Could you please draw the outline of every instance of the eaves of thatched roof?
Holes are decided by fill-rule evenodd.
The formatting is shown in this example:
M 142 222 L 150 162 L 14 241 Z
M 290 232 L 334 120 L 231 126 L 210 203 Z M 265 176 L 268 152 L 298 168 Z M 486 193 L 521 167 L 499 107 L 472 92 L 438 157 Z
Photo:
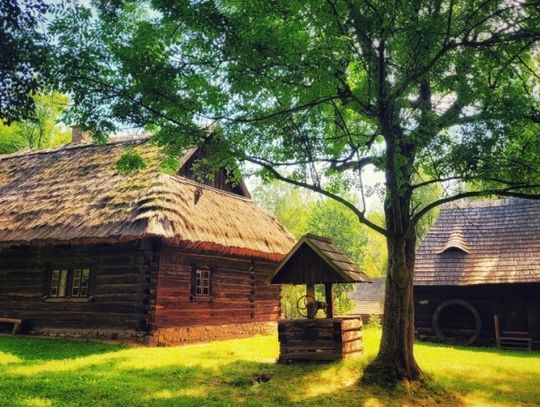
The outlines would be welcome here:
M 163 174 L 160 170 L 163 154 L 161 149 L 146 140 L 113 142 L 105 146 L 83 145 L 48 151 L 21 153 L 0 157 L 0 246 L 111 243 L 135 240 L 154 236 L 168 244 L 196 251 L 279 260 L 295 245 L 292 236 L 270 215 L 251 200 L 241 196 L 209 187 L 180 176 Z M 146 167 L 128 175 L 117 172 L 116 163 L 127 149 L 133 149 L 143 157 Z
M 439 217 L 417 249 L 414 285 L 462 285 L 540 282 L 540 202 L 521 199 L 507 199 L 505 200 L 466 202 L 449 204 L 441 208 Z

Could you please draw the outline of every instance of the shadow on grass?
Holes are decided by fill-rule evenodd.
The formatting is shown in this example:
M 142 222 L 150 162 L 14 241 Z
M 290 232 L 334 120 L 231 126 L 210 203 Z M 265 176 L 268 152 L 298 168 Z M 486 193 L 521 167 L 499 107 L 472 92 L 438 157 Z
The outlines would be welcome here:
M 115 351 L 127 348 L 127 345 L 115 344 L 107 344 L 95 342 L 85 341 L 65 340 L 29 337 L 0 336 L 0 352 L 9 353 L 23 360 L 29 361 L 36 360 L 52 360 L 86 356 Z
M 404 386 L 391 390 L 357 384 L 363 369 L 373 354 L 344 361 L 324 364 L 276 365 L 277 350 L 276 337 L 235 340 L 189 346 L 164 348 L 131 347 L 71 341 L 0 337 L 0 398 L 2 405 L 25 406 L 84 406 L 88 405 L 119 406 L 200 406 L 204 405 L 221 406 L 308 406 L 430 406 L 434 405 L 459 406 L 476 401 L 489 405 L 500 403 L 513 404 L 540 404 L 536 387 L 540 380 L 540 371 L 535 371 L 536 363 L 525 363 L 530 356 L 514 352 L 507 353 L 489 349 L 467 348 L 451 348 L 436 344 L 422 343 L 417 348 L 419 360 L 433 380 L 427 384 Z M 520 362 L 525 368 L 518 369 Z M 498 365 L 503 359 L 504 367 Z

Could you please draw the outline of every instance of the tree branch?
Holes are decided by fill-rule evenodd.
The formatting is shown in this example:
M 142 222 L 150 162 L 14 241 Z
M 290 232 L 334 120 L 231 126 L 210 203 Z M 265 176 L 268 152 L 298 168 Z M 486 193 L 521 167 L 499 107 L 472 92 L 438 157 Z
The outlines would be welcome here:
M 268 120 L 277 117 L 297 112 L 311 108 L 331 101 L 340 99 L 340 96 L 336 95 L 330 96 L 313 100 L 307 103 L 291 107 L 291 108 L 276 111 L 262 116 L 250 118 L 245 117 L 240 117 L 225 119 L 226 120 L 239 123 L 254 123 Z
M 387 236 L 388 232 L 383 228 L 368 220 L 363 212 L 359 210 L 351 203 L 338 195 L 334 194 L 319 187 L 300 181 L 285 177 L 278 172 L 272 165 L 272 164 L 263 159 L 245 155 L 244 160 L 262 167 L 271 173 L 274 178 L 293 185 L 311 190 L 341 203 L 353 211 L 361 223 L 367 226 L 381 234 Z
M 374 157 L 369 156 L 359 159 L 361 160 L 349 161 L 344 161 L 340 164 L 336 161 L 332 162 L 330 166 L 333 170 L 340 171 L 345 171 L 350 169 L 359 170 L 363 169 L 367 165 L 376 163 Z

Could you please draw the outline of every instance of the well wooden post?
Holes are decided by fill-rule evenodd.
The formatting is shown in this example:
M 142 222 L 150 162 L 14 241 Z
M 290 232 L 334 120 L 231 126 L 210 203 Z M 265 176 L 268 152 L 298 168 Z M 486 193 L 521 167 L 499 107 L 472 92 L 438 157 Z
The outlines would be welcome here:
M 306 284 L 306 295 L 308 296 L 307 301 L 307 318 L 309 319 L 313 319 L 316 317 L 317 309 L 315 297 L 315 288 L 314 284 L 308 284 L 310 283 Z
M 326 314 L 327 318 L 333 318 L 334 312 L 333 307 L 334 305 L 333 298 L 332 283 L 325 283 L 325 298 L 327 305 Z

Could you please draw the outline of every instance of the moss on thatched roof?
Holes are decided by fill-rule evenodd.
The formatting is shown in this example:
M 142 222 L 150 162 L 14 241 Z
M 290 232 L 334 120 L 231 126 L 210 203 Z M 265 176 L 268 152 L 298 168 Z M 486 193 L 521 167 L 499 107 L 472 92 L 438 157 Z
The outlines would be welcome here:
M 505 200 L 466 202 L 449 204 L 441 208 L 439 217 L 417 249 L 414 281 L 414 285 L 460 285 L 540 282 L 540 202 L 521 199 L 509 199 Z
M 162 149 L 145 140 L 110 143 L 104 146 L 82 145 L 47 151 L 22 153 L 0 157 L 0 246 L 61 244 L 110 243 L 140 239 L 146 237 L 157 237 L 170 244 L 193 250 L 280 260 L 294 244 L 293 238 L 275 219 L 249 199 L 200 184 L 177 175 L 169 175 L 159 172 L 163 157 Z M 134 151 L 144 159 L 145 167 L 129 174 L 120 173 L 115 163 L 127 151 Z

